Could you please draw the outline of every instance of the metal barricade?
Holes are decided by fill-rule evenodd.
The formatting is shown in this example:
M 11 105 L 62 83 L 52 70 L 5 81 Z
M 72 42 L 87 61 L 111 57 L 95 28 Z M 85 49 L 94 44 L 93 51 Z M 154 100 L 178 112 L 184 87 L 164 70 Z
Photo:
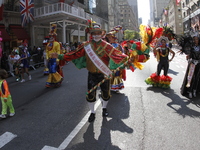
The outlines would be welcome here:
M 34 68 L 32 69 L 36 70 L 36 66 L 40 66 L 44 64 L 44 61 L 40 58 L 43 57 L 38 54 L 34 54 L 30 57 L 29 62 L 29 67 Z

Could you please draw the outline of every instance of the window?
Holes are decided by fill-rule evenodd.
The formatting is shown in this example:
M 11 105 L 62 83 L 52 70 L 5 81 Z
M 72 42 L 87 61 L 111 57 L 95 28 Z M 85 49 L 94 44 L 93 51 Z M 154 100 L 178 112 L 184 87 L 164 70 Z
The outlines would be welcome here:
M 78 0 L 78 2 L 84 4 L 84 0 Z

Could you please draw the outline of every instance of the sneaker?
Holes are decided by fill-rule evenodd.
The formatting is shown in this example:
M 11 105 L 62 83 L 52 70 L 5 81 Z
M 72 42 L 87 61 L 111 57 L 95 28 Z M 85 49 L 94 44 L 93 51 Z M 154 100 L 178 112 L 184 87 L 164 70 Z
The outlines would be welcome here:
M 31 80 L 32 79 L 30 74 L 29 76 L 29 80 Z
M 25 79 L 23 79 L 22 78 L 21 83 L 25 82 Z
M 192 92 L 189 92 L 189 97 L 191 100 L 192 96 Z
M 11 116 L 11 117 L 15 115 L 15 113 L 10 113 L 9 116 Z
M 95 113 L 91 113 L 88 119 L 88 122 L 93 122 L 95 119 Z
M 105 117 L 109 116 L 108 115 L 108 112 L 106 108 L 103 108 L 102 116 Z
M 18 78 L 16 78 L 16 82 L 17 82 L 21 79 Z
M 0 117 L 1 118 L 6 118 L 6 115 L 5 114 L 1 114 Z

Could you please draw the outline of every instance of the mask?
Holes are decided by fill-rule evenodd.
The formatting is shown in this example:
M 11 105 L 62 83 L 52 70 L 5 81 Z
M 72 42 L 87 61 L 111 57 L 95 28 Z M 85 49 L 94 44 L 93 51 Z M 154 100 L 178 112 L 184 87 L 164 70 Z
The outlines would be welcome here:
M 101 40 L 101 35 L 93 35 L 92 38 L 93 36 L 93 40 L 97 42 Z

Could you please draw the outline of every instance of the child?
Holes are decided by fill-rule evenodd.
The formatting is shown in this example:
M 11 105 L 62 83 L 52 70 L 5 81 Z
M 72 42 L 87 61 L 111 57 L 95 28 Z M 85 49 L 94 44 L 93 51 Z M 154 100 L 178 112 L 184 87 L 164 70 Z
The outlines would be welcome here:
M 9 108 L 10 113 L 9 116 L 13 116 L 15 115 L 15 111 L 12 103 L 12 98 L 10 94 L 10 91 L 9 90 L 7 81 L 5 80 L 7 77 L 8 76 L 6 70 L 2 69 L 0 69 L 0 94 L 2 105 L 2 112 L 0 116 L 0 118 L 6 118 L 7 110 L 8 106 Z

